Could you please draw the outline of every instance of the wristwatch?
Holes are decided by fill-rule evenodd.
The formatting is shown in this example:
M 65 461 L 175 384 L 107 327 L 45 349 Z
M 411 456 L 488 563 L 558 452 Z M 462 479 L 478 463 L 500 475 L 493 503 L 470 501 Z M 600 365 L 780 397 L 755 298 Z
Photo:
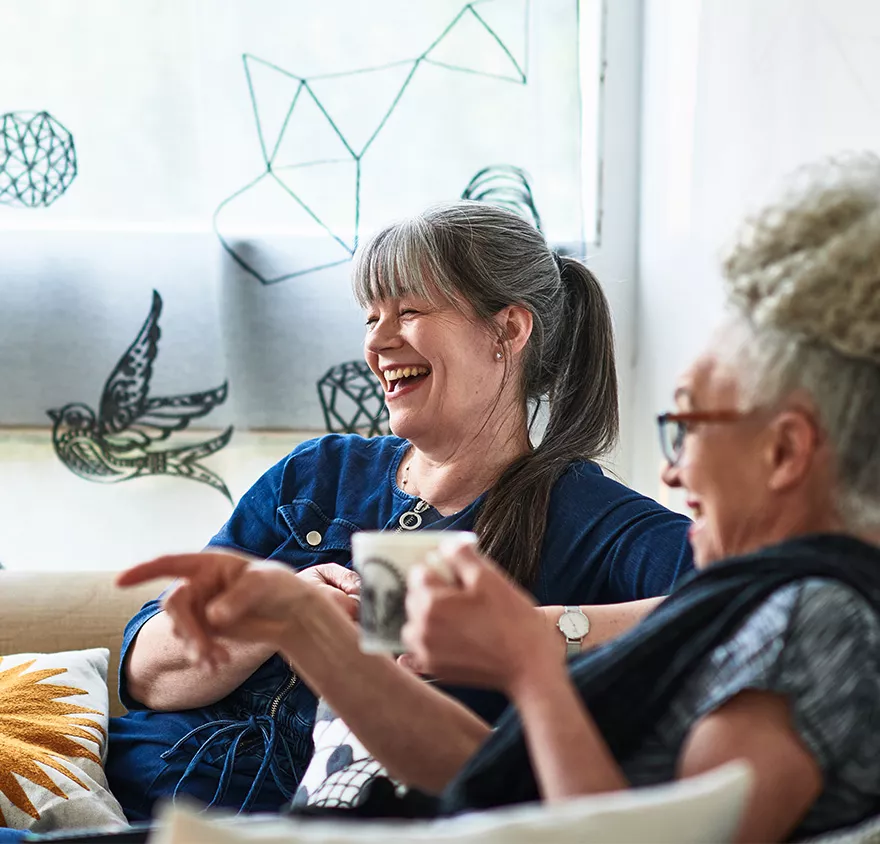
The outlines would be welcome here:
M 566 657 L 569 659 L 581 653 L 581 645 L 583 640 L 590 631 L 590 623 L 588 618 L 578 606 L 565 606 L 557 623 L 558 627 L 566 639 Z

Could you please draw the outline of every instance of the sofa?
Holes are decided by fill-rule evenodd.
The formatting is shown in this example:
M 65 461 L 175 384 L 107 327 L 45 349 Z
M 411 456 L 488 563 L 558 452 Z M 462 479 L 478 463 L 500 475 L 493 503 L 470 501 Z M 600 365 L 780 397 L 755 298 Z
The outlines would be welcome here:
M 638 797 L 622 795 L 618 803 L 593 800 L 555 812 L 536 810 L 505 812 L 464 825 L 455 824 L 448 830 L 419 825 L 398 831 L 397 840 L 423 840 L 432 844 L 449 840 L 449 834 L 461 841 L 488 844 L 511 840 L 536 841 L 551 838 L 560 842 L 582 840 L 583 831 L 593 829 L 593 840 L 609 841 L 607 824 L 615 830 L 614 841 L 642 841 L 646 825 L 665 828 L 666 834 L 655 840 L 683 841 L 726 840 L 735 826 L 750 776 L 737 765 L 684 789 L 667 787 Z M 165 584 L 151 584 L 126 590 L 115 588 L 113 572 L 29 572 L 0 570 L 0 656 L 37 653 L 51 654 L 107 647 L 110 652 L 107 680 L 110 716 L 125 713 L 116 693 L 123 626 L 145 601 L 155 596 Z M 281 819 L 256 823 L 251 818 L 243 825 L 223 813 L 207 817 L 195 815 L 185 806 L 178 809 L 167 807 L 157 838 L 164 844 L 198 841 L 243 841 L 283 842 L 324 840 L 347 841 L 353 832 L 352 844 L 363 834 L 368 834 L 366 844 L 385 839 L 388 829 L 360 830 L 347 826 L 333 831 L 310 825 L 304 828 Z M 0 842 L 20 843 L 20 833 L 0 828 Z M 683 812 L 689 817 L 689 831 L 677 830 L 670 817 L 680 817 Z
M 145 601 L 156 596 L 163 586 L 154 583 L 125 590 L 118 589 L 114 584 L 115 572 L 31 572 L 0 570 L 0 655 L 24 653 L 47 653 L 105 647 L 110 649 L 108 684 L 110 692 L 110 715 L 125 713 L 116 693 L 119 655 L 123 629 L 126 623 Z
M 434 844 L 454 838 L 486 844 L 511 840 L 534 841 L 644 841 L 645 829 L 652 829 L 652 839 L 681 841 L 726 840 L 734 828 L 751 777 L 739 764 L 735 763 L 690 782 L 622 794 L 610 802 L 606 796 L 582 799 L 550 811 L 526 807 L 492 814 L 463 828 L 405 828 L 388 838 L 389 829 L 379 826 L 370 832 L 350 827 L 301 827 L 284 822 L 284 826 L 264 828 L 247 821 L 247 829 L 222 816 L 218 823 L 190 814 L 185 807 L 166 816 L 164 844 L 200 840 L 247 844 L 251 841 L 314 844 L 319 840 L 360 844 L 372 844 L 381 840 L 420 840 Z M 150 584 L 125 590 L 114 587 L 114 572 L 29 572 L 0 570 L 0 655 L 71 651 L 108 647 L 110 654 L 107 682 L 110 693 L 110 716 L 125 713 L 116 693 L 119 653 L 124 625 L 143 603 L 159 593 L 165 584 Z M 864 844 L 880 840 L 880 818 L 875 818 L 854 829 L 823 837 L 822 844 Z M 4 835 L 7 831 L 0 828 L 0 842 L 18 840 Z

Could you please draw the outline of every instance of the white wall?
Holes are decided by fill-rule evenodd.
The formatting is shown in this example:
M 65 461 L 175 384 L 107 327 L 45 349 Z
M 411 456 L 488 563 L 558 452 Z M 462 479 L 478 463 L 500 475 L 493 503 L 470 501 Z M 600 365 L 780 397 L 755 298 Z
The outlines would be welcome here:
M 669 406 L 675 378 L 702 346 L 724 306 L 717 256 L 745 210 L 759 206 L 772 195 L 782 176 L 801 163 L 842 150 L 880 147 L 880 2 L 864 0 L 645 0 L 642 120 L 641 205 L 633 448 L 631 480 L 640 490 L 664 498 L 657 477 L 661 457 L 652 418 Z

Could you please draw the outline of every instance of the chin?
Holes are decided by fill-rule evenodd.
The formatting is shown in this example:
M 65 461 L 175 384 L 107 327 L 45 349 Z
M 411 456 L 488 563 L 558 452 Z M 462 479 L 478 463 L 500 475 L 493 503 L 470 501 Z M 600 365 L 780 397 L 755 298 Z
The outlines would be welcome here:
M 415 424 L 415 420 L 411 419 L 389 416 L 389 430 L 395 436 L 412 441 L 413 437 L 418 436 L 419 430 L 419 426 Z
M 705 546 L 698 542 L 692 544 L 692 549 L 695 569 L 703 569 L 723 558 L 724 555 L 717 549 Z

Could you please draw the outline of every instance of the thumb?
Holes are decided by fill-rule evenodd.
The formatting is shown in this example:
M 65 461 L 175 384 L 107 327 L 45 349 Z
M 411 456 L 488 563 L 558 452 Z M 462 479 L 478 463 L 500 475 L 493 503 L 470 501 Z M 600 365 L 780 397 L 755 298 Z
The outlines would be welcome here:
M 465 586 L 473 585 L 476 579 L 488 569 L 496 568 L 495 564 L 477 550 L 476 543 L 471 541 L 463 542 L 456 540 L 448 542 L 441 542 L 439 550 L 443 565 L 449 570 L 455 579 Z
M 361 578 L 356 572 L 352 570 L 335 563 L 329 563 L 320 565 L 316 567 L 325 583 L 338 589 L 346 594 L 356 596 L 360 594 L 361 586 Z

